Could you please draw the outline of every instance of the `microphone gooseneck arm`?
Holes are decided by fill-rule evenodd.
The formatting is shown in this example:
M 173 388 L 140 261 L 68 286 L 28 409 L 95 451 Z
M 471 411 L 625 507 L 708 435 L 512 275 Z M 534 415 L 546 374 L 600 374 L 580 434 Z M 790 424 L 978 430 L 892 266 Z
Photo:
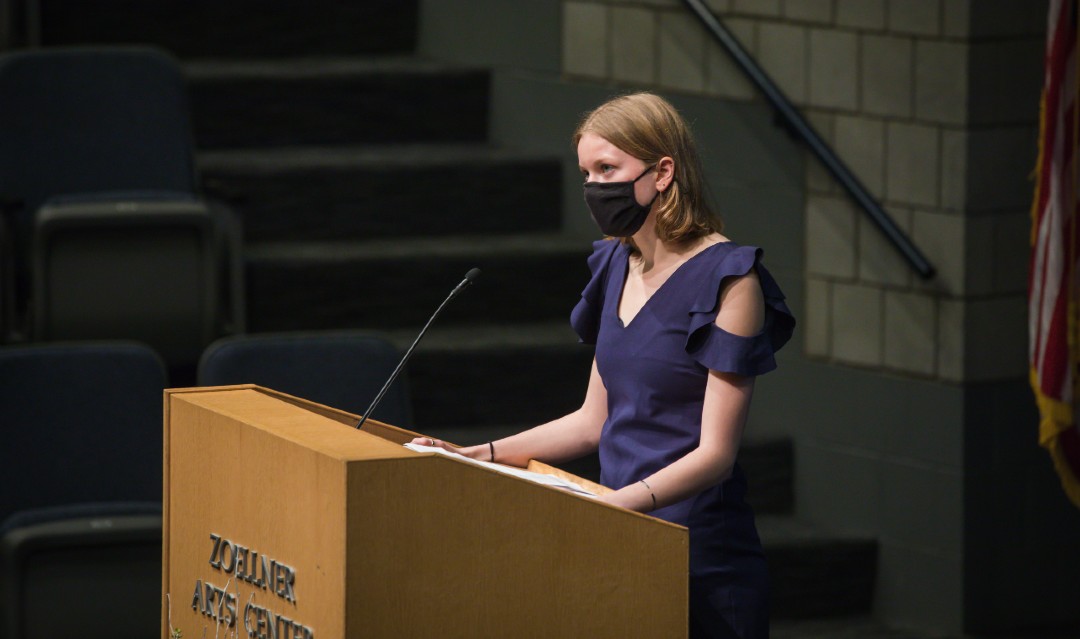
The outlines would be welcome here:
M 417 345 L 429 327 L 445 306 L 480 276 L 481 272 L 478 268 L 473 268 L 467 272 L 464 279 L 457 285 L 440 305 L 428 320 L 406 352 L 386 382 L 380 390 L 355 427 L 360 430 L 366 421 L 398 376 Z

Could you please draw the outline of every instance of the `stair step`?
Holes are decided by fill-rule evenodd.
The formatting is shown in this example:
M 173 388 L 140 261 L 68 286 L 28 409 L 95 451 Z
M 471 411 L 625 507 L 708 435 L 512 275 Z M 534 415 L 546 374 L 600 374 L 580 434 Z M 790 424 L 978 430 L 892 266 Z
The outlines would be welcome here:
M 358 328 L 390 330 L 406 327 L 421 327 L 467 271 L 478 266 L 484 273 L 479 281 L 444 310 L 438 324 L 566 321 L 590 275 L 585 261 L 592 249 L 587 242 L 545 234 L 489 237 L 420 238 L 407 240 L 374 240 L 363 242 L 286 242 L 257 244 L 247 246 L 247 307 L 251 332 Z
M 425 142 L 480 142 L 487 138 L 489 90 L 489 72 L 426 62 L 412 58 L 303 58 L 265 61 L 206 60 L 186 64 L 196 145 L 203 149 L 288 146 L 293 145 L 342 145 Z
M 877 562 L 877 541 L 863 536 L 825 533 L 791 517 L 766 515 L 757 517 L 757 525 L 768 560 L 772 589 L 772 619 L 805 619 L 869 614 L 871 610 Z
M 441 340 L 419 345 L 408 365 L 408 379 L 414 406 L 414 422 L 420 431 L 462 436 L 463 444 L 490 440 L 494 435 L 505 436 L 521 429 L 506 424 L 537 425 L 573 411 L 581 406 L 591 367 L 593 348 L 579 344 L 568 323 L 533 326 L 523 330 L 489 325 L 444 330 Z M 532 342 L 499 337 L 509 333 L 537 336 Z M 476 343 L 486 333 L 490 342 Z M 480 438 L 466 436 L 475 431 Z
M 557 159 L 474 145 L 396 145 L 356 147 L 304 147 L 200 152 L 197 160 L 207 194 L 228 204 L 242 216 L 246 240 L 256 242 L 282 240 L 362 239 L 421 233 L 427 235 L 556 232 L 560 225 L 561 168 Z
M 771 624 L 770 635 L 771 639 L 963 639 L 958 635 L 949 635 L 936 633 L 894 629 L 885 626 L 867 614 L 847 617 L 816 620 L 781 621 Z M 1064 635 L 1056 638 L 1047 636 L 1041 639 L 1065 639 Z M 1030 639 L 1030 637 L 1013 637 L 1010 639 Z M 1009 639 L 1011 638 L 998 636 L 997 639 Z
M 418 30 L 418 0 L 365 0 L 361 2 L 342 2 L 338 0 L 230 0 L 226 2 L 207 0 L 95 0 L 40 0 L 42 43 L 51 46 L 85 44 L 152 44 L 165 48 L 182 57 L 219 56 L 253 57 L 331 54 L 409 53 L 415 50 Z
M 758 515 L 790 515 L 794 508 L 794 452 L 791 439 L 766 439 L 760 440 L 749 438 L 743 442 L 740 448 L 738 460 L 747 476 L 748 486 L 747 500 Z

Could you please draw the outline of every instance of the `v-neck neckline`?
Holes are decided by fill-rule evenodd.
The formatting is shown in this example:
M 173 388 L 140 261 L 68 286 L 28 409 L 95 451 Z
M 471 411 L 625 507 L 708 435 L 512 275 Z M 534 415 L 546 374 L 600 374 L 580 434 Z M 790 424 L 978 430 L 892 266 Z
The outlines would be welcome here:
M 629 329 L 640 315 L 650 304 L 668 285 L 678 274 L 683 268 L 703 254 L 720 245 L 731 244 L 731 240 L 718 242 L 702 249 L 680 264 L 675 269 L 653 293 L 647 297 L 634 315 L 628 321 L 623 319 L 620 313 L 620 309 L 626 286 L 630 267 L 629 260 L 631 256 L 629 249 L 624 246 L 622 247 L 625 254 L 625 262 L 621 271 L 621 280 L 618 287 L 619 292 L 614 306 L 614 316 L 619 326 L 624 329 Z

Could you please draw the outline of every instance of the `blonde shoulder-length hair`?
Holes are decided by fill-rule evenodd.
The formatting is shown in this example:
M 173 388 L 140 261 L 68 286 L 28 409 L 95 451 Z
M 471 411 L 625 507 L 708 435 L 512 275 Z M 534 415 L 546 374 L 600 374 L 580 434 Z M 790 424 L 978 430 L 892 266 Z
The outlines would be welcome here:
M 572 142 L 575 149 L 584 134 L 591 133 L 599 136 L 628 154 L 652 166 L 665 156 L 674 160 L 674 179 L 662 195 L 656 218 L 656 231 L 659 238 L 666 243 L 684 243 L 723 230 L 722 220 L 706 200 L 700 159 L 688 125 L 675 108 L 663 98 L 651 93 L 643 92 L 617 97 L 601 105 L 584 116 L 574 133 Z

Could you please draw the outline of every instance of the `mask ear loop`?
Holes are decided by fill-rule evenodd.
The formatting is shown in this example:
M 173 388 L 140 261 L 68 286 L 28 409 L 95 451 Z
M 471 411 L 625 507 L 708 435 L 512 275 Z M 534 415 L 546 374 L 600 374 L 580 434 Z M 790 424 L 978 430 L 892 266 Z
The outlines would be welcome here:
M 650 172 L 654 170 L 658 167 L 658 163 L 657 163 L 648 167 L 636 178 L 631 182 L 634 184 Z M 662 191 L 657 188 L 657 192 L 647 205 L 644 207 L 650 210 Z
M 648 167 L 636 178 L 631 183 L 635 183 L 651 171 L 655 170 L 659 164 L 655 164 Z

